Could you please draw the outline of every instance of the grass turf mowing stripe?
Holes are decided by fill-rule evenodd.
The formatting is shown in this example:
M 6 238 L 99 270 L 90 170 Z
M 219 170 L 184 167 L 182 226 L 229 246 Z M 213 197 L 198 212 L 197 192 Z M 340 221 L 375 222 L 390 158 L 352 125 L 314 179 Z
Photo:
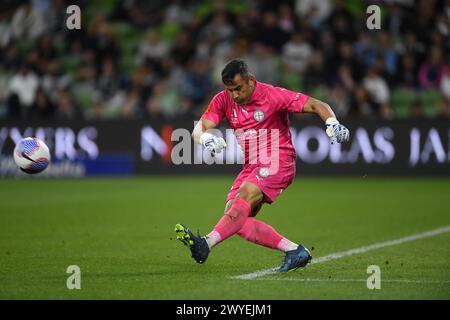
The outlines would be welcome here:
M 322 278 L 324 279 L 318 278 L 259 278 L 254 280 L 263 281 L 288 281 L 311 282 L 367 282 L 367 279 L 328 279 Z M 384 283 L 396 283 L 419 284 L 445 284 L 450 283 L 450 280 L 446 280 L 424 279 L 383 279 L 382 277 L 381 282 Z
M 409 236 L 394 240 L 378 243 L 371 245 L 358 248 L 351 249 L 346 251 L 335 253 L 314 259 L 310 262 L 313 264 L 321 263 L 357 254 L 360 254 L 379 249 L 400 244 L 407 242 L 413 241 L 424 238 L 432 237 L 440 234 L 445 233 L 450 231 L 450 226 L 447 226 L 417 234 Z M 234 279 L 249 280 L 253 279 L 270 274 L 275 273 L 278 268 L 272 268 L 270 269 L 262 270 L 247 274 L 233 276 L 228 277 Z

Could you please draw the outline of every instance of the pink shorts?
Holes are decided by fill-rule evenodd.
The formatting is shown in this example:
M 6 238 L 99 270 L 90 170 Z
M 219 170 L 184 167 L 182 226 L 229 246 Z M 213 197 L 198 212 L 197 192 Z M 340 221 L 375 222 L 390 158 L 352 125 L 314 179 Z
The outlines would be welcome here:
M 274 202 L 281 192 L 291 184 L 296 174 L 296 169 L 295 158 L 287 162 L 280 165 L 277 172 L 271 175 L 269 168 L 262 165 L 244 165 L 242 170 L 236 178 L 226 199 L 226 202 L 235 198 L 239 188 L 243 182 L 247 181 L 255 184 L 260 188 L 264 195 L 263 202 L 270 203 Z

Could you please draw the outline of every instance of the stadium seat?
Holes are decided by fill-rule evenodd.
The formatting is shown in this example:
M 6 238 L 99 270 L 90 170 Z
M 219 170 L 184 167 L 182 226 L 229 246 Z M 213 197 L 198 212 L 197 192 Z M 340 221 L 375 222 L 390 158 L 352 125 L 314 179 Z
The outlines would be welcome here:
M 396 89 L 392 91 L 391 100 L 391 104 L 397 118 L 399 119 L 408 117 L 410 112 L 410 108 L 413 103 L 417 98 L 415 93 L 413 90 L 401 88 L 402 89 Z
M 438 90 L 432 89 L 427 89 L 429 90 L 424 90 L 420 92 L 419 93 L 419 98 L 422 104 L 424 114 L 428 117 L 433 117 L 436 115 L 437 107 L 440 95 Z
M 303 76 L 298 73 L 287 70 L 284 70 L 284 71 L 280 73 L 280 85 L 294 91 L 302 91 L 303 87 Z

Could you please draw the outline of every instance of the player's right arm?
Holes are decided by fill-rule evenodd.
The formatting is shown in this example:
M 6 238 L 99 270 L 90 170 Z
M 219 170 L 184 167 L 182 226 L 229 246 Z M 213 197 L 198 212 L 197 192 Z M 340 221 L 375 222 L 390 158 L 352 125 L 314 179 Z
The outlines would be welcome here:
M 213 121 L 206 119 L 201 118 L 197 123 L 194 128 L 192 135 L 193 140 L 197 143 L 201 143 L 200 140 L 201 136 L 209 130 L 214 128 L 217 126 L 216 125 Z
M 192 137 L 194 141 L 201 144 L 214 155 L 216 153 L 222 152 L 220 151 L 227 146 L 225 140 L 221 137 L 219 137 L 207 131 L 216 127 L 224 117 L 224 101 L 223 94 L 219 92 L 212 100 L 209 105 L 207 109 L 202 116 L 200 120 L 196 124 L 192 133 Z

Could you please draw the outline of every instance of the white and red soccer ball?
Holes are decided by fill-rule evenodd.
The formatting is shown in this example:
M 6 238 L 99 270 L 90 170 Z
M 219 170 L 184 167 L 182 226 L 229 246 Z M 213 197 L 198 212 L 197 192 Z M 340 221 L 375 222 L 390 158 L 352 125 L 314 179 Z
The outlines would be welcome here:
M 29 137 L 21 140 L 17 144 L 14 150 L 14 160 L 17 165 L 20 169 L 26 173 L 31 174 L 35 174 L 41 172 L 46 169 L 50 162 L 51 158 L 49 150 L 46 144 L 42 141 L 36 138 Z

